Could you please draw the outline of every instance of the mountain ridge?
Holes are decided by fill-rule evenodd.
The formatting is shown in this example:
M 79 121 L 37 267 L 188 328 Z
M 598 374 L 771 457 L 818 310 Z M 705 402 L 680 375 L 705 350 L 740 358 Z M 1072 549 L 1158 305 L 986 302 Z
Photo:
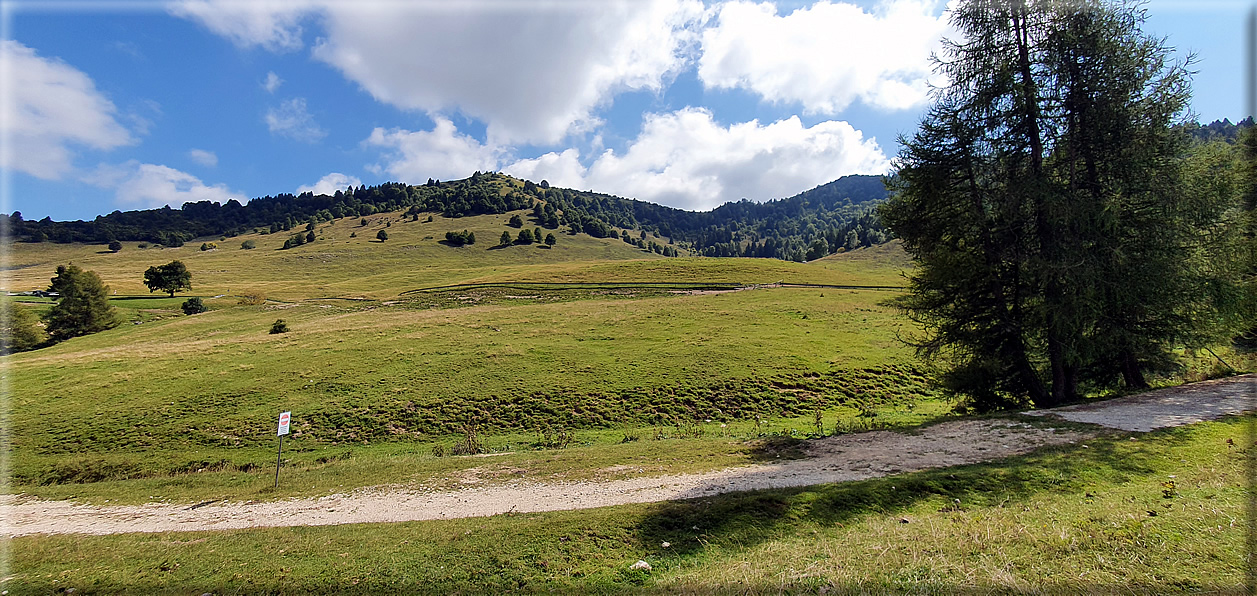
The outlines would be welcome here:
M 332 195 L 310 193 L 267 195 L 242 204 L 233 199 L 223 204 L 207 201 L 185 203 L 181 207 L 112 212 L 89 221 L 24 220 L 19 211 L 0 219 L 10 237 L 26 242 L 107 243 L 117 240 L 144 241 L 175 247 L 194 238 L 220 236 L 225 238 L 255 231 L 279 233 L 307 223 L 401 211 L 415 218 L 421 213 L 439 213 L 449 218 L 532 209 L 532 224 L 552 230 L 565 226 L 570 234 L 584 233 L 597 238 L 615 237 L 663 253 L 664 242 L 677 244 L 697 255 L 763 257 L 800 261 L 816 259 L 839 250 L 882 243 L 888 238 L 872 206 L 887 197 L 881 176 L 857 175 L 843 177 L 789 197 L 757 203 L 746 199 L 725 203 L 709 211 L 689 211 L 609 194 L 561 188 L 491 172 L 477 172 L 468 178 L 451 181 L 430 180 L 422 186 L 393 182 L 338 191 Z

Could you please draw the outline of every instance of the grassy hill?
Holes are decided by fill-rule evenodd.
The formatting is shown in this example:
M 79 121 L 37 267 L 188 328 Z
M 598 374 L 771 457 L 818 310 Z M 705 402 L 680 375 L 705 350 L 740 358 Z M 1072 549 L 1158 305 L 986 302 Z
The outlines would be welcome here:
M 98 245 L 15 242 L 8 246 L 8 270 L 0 290 L 22 291 L 46 288 L 57 265 L 71 262 L 98 273 L 119 295 L 149 294 L 142 281 L 145 268 L 181 259 L 193 274 L 193 295 L 208 296 L 260 293 L 277 300 L 302 300 L 316 298 L 391 298 L 409 290 L 442 285 L 494 281 L 598 282 L 607 281 L 724 281 L 742 283 L 768 283 L 778 281 L 844 284 L 881 282 L 896 284 L 893 272 L 879 271 L 877 279 L 860 266 L 811 268 L 773 259 L 667 259 L 616 239 L 556 233 L 558 244 L 496 246 L 503 230 L 515 237 L 519 230 L 506 225 L 510 217 L 523 212 L 455 218 L 433 215 L 433 222 L 426 221 L 426 213 L 416 222 L 398 212 L 367 217 L 368 225 L 362 226 L 359 218 L 344 218 L 317 225 L 315 242 L 284 250 L 280 249 L 292 233 L 249 234 L 227 239 L 214 237 L 198 238 L 178 248 L 139 248 L 139 242 L 124 242 L 122 251 L 113 254 Z M 477 243 L 455 248 L 444 243 L 446 231 L 474 231 Z M 216 250 L 201 251 L 201 243 L 216 242 Z M 375 238 L 384 229 L 390 238 L 383 243 Z M 240 245 L 252 240 L 257 248 L 245 251 Z
M 128 322 L 108 331 L 6 358 L 13 384 L 14 478 L 22 489 L 72 495 L 84 481 L 180 478 L 181 471 L 217 467 L 225 480 L 237 469 L 265 465 L 274 441 L 274 417 L 280 410 L 293 410 L 292 456 L 309 464 L 332 449 L 354 446 L 386 461 L 402 451 L 430 453 L 434 445 L 449 444 L 473 426 L 499 451 L 534 443 L 543 429 L 579 431 L 577 444 L 611 444 L 635 428 L 688 428 L 692 436 L 732 423 L 745 436 L 808 432 L 818 411 L 825 426 L 871 424 L 920 422 L 947 409 L 926 386 L 924 371 L 895 338 L 904 322 L 881 303 L 890 292 L 778 287 L 722 293 L 645 285 L 675 283 L 894 285 L 902 253 L 891 245 L 806 264 L 770 259 L 664 258 L 616 239 L 564 234 L 553 248 L 534 245 L 495 246 L 511 214 L 413 220 L 398 212 L 321 224 L 313 243 L 281 250 L 289 234 L 248 235 L 225 241 L 207 237 L 178 248 L 141 248 L 129 242 L 116 254 L 91 245 L 18 243 L 12 246 L 7 291 L 43 288 L 57 265 L 71 262 L 97 273 L 118 293 L 113 300 Z M 211 312 L 188 317 L 177 311 L 183 298 L 148 293 L 140 281 L 146 267 L 181 259 L 193 274 L 193 295 L 203 296 Z M 457 248 L 441 242 L 446 231 L 475 231 L 477 243 Z M 506 286 L 417 291 L 441 285 L 510 283 Z M 354 480 L 361 485 L 391 481 L 384 472 Z M 746 457 L 747 445 L 724 445 L 728 457 Z M 292 331 L 274 336 L 267 331 L 281 317 Z M 263 304 L 240 304 L 245 295 L 265 295 Z M 217 242 L 218 249 L 201 251 L 200 242 Z M 524 282 L 570 284 L 531 287 Z M 74 418 L 72 426 L 49 423 Z M 382 228 L 389 240 L 374 239 Z
M 797 454 L 797 441 L 807 436 L 922 423 L 947 415 L 949 404 L 928 388 L 928 373 L 897 338 L 912 328 L 884 302 L 894 291 L 770 286 L 731 292 L 652 285 L 672 283 L 898 285 L 908 262 L 895 242 L 803 263 L 747 258 L 662 258 L 617 240 L 564 235 L 553 249 L 528 246 L 493 247 L 510 214 L 413 221 L 392 213 L 321 224 L 315 243 L 280 251 L 288 233 L 200 239 L 180 248 L 142 249 L 130 242 L 116 255 L 92 245 L 19 243 L 10 247 L 5 290 L 45 288 L 56 266 L 70 261 L 102 274 L 127 322 L 115 329 L 0 359 L 7 370 L 11 492 L 84 503 L 204 502 L 322 495 L 373 486 L 444 488 L 473 472 L 486 484 L 522 477 L 556 482 L 710 470 Z M 28 537 L 13 540 L 13 570 L 0 584 L 15 594 L 64 590 L 153 593 L 407 591 L 421 585 L 437 591 L 703 592 L 716 585 L 752 592 L 983 590 L 1113 591 L 1225 590 L 1241 581 L 1241 526 L 1226 522 L 1242 515 L 1241 460 L 1233 453 L 1242 422 L 1231 420 L 1129 438 L 1119 435 L 985 464 L 843 484 L 726 495 L 682 502 L 435 522 L 170 534 Z M 147 292 L 140 282 L 145 267 L 184 260 L 211 312 L 184 317 L 174 299 Z M 294 412 L 280 487 L 274 488 L 276 414 Z M 460 248 L 442 244 L 445 231 L 475 230 L 478 243 Z M 472 443 L 493 458 L 447 456 L 456 445 Z M 655 566 L 649 574 L 627 569 L 639 557 Z M 415 291 L 438 286 L 492 282 L 500 285 Z M 240 304 L 247 294 L 266 294 L 265 302 Z M 267 333 L 279 317 L 292 331 Z M 200 242 L 219 242 L 218 250 L 199 251 Z

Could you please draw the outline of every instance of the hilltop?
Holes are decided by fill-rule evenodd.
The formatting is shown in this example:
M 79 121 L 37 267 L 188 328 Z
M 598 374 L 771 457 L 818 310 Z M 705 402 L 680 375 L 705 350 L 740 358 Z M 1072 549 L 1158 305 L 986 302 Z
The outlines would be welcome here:
M 252 233 L 281 233 L 310 224 L 401 211 L 410 218 L 422 213 L 437 213 L 453 218 L 481 215 L 499 215 L 523 209 L 533 210 L 527 225 L 597 238 L 617 237 L 663 255 L 665 243 L 652 241 L 664 237 L 677 245 L 669 254 L 774 258 L 797 261 L 811 260 L 846 249 L 871 246 L 886 241 L 887 235 L 874 213 L 873 205 L 887 196 L 880 176 L 847 176 L 788 198 L 758 203 L 743 199 L 706 212 L 693 212 L 607 194 L 552 187 L 545 180 L 537 183 L 500 174 L 475 172 L 470 178 L 452 181 L 430 180 L 421 186 L 390 182 L 375 186 L 351 187 L 332 195 L 284 194 L 260 197 L 243 204 L 233 200 L 223 204 L 206 201 L 186 203 L 179 207 L 109 213 L 89 221 L 24 220 L 20 211 L 0 220 L 11 236 L 24 242 L 91 243 L 134 241 L 177 247 L 196 238 L 229 238 Z

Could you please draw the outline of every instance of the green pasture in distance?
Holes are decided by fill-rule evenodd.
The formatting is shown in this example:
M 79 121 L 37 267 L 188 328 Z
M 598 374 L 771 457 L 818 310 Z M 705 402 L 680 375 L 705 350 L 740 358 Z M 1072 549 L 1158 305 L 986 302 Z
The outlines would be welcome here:
M 783 281 L 794 283 L 903 285 L 892 265 L 869 269 L 864 263 L 849 266 L 831 258 L 808 265 L 771 259 L 664 258 L 612 238 L 600 239 L 553 230 L 559 242 L 552 248 L 537 244 L 496 247 L 503 230 L 515 235 L 520 231 L 505 224 L 513 214 L 528 215 L 522 212 L 448 219 L 438 214 L 428 223 L 424 214 L 415 222 L 399 213 L 370 216 L 368 226 L 360 226 L 360 218 L 345 218 L 317 225 L 315 242 L 280 251 L 284 241 L 296 233 L 250 234 L 225 239 L 209 238 L 195 239 L 178 248 L 138 248 L 139 242 L 128 242 L 115 254 L 98 245 L 11 242 L 6 248 L 11 265 L 4 290 L 21 291 L 46 288 L 58 265 L 71 263 L 96 272 L 118 295 L 142 295 L 149 292 L 142 282 L 145 269 L 180 259 L 192 273 L 193 296 L 260 294 L 282 300 L 338 297 L 388 299 L 410 290 L 441 285 L 495 281 L 595 282 L 614 281 L 727 281 L 750 284 Z M 474 230 L 477 243 L 456 248 L 442 243 L 446 231 Z M 381 228 L 390 236 L 384 243 L 374 239 Z M 215 250 L 200 251 L 205 241 L 218 244 Z M 248 239 L 258 246 L 248 251 L 240 247 Z
M 66 591 L 162 594 L 263 592 L 274 593 L 500 593 L 510 591 L 561 593 L 899 593 L 1029 592 L 1159 594 L 1185 592 L 1239 592 L 1245 580 L 1244 458 L 1237 455 L 1251 417 L 1143 434 L 1121 433 L 983 464 L 924 471 L 871 480 L 791 489 L 755 491 L 664 503 L 424 522 L 104 536 L 33 536 L 12 539 L 13 567 L 0 585 L 14 595 Z M 650 572 L 629 569 L 639 559 L 651 564 Z
M 903 322 L 881 303 L 886 293 L 780 288 L 713 294 L 678 294 L 632 299 L 625 297 L 437 309 L 413 308 L 406 302 L 333 305 L 324 302 L 223 308 L 190 317 L 178 316 L 74 339 L 52 347 L 7 357 L 13 385 L 14 473 L 17 484 L 36 483 L 61 461 L 72 457 L 164 454 L 160 466 L 177 467 L 190 451 L 271 446 L 275 412 L 294 411 L 294 438 L 311 448 L 385 441 L 428 442 L 458 434 L 466 423 L 476 424 L 487 434 L 534 431 L 544 427 L 592 429 L 710 419 L 723 422 L 771 416 L 798 416 L 838 407 L 899 408 L 935 397 L 907 349 L 894 338 Z M 283 318 L 292 331 L 275 336 L 267 332 L 276 318 Z M 60 419 L 75 419 L 72 425 L 50 423 Z

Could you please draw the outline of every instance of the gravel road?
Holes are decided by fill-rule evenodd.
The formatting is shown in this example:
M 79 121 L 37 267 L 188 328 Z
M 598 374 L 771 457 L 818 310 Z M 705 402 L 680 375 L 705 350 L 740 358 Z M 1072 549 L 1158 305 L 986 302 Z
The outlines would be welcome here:
M 1032 451 L 1043 446 L 1080 441 L 1098 433 L 1032 425 L 1012 420 L 955 420 L 926 427 L 910 433 L 879 431 L 820 439 L 807 442 L 807 458 L 731 468 L 710 473 L 639 477 L 619 480 L 554 483 L 520 481 L 509 484 L 444 491 L 365 489 L 343 494 L 269 502 L 221 502 L 202 505 L 157 503 L 134 506 L 99 506 L 40 500 L 18 495 L 0 495 L 0 534 L 14 536 L 63 533 L 96 534 L 206 530 L 410 521 L 485 516 L 504 513 L 568 510 L 699 497 L 729 492 L 860 480 L 932 468 L 981 462 Z M 1257 375 L 1246 375 L 1159 390 L 1106 401 L 1026 413 L 1129 431 L 1143 432 L 1257 410 Z

